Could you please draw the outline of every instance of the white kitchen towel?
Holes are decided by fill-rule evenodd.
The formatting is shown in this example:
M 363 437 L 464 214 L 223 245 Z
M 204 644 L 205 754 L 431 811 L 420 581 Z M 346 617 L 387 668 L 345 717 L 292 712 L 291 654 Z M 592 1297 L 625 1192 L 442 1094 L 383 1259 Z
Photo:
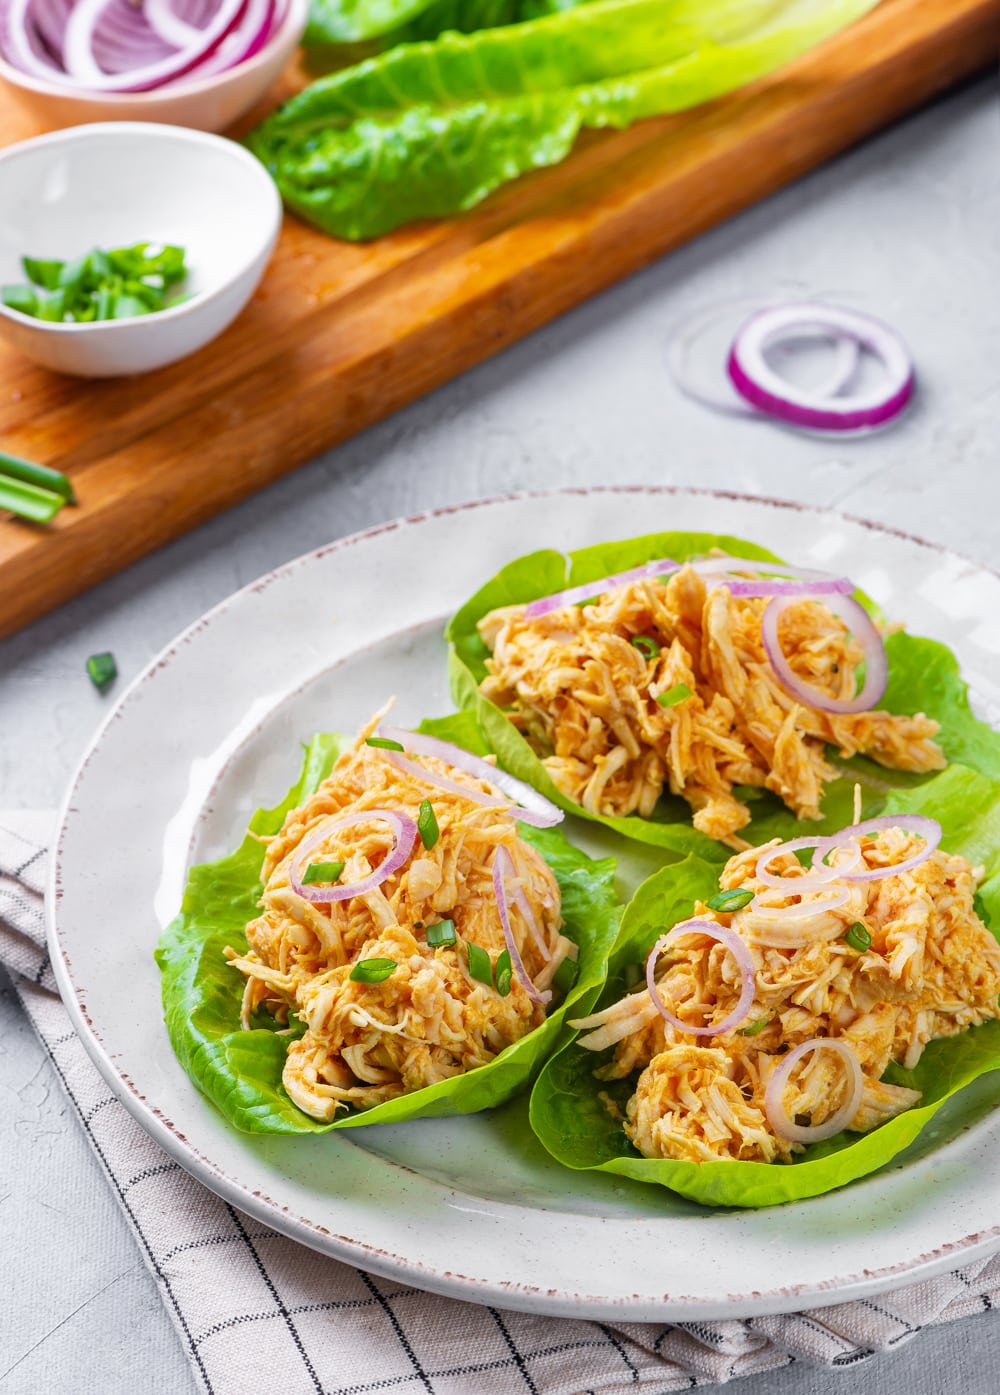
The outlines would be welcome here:
M 582 1321 L 510 1312 L 438 1297 L 330 1260 L 272 1231 L 206 1190 L 155 1145 L 114 1097 L 86 1054 L 58 996 L 46 948 L 42 899 L 52 815 L 21 812 L 0 815 L 0 955 L 117 1195 L 187 1353 L 198 1384 L 209 1395 L 376 1395 L 525 1395 L 622 1395 L 644 1385 L 656 1393 L 690 1389 L 788 1365 L 793 1359 L 841 1368 L 911 1340 L 924 1326 L 963 1317 L 1000 1305 L 1000 1255 L 875 1298 L 790 1315 L 674 1324 Z

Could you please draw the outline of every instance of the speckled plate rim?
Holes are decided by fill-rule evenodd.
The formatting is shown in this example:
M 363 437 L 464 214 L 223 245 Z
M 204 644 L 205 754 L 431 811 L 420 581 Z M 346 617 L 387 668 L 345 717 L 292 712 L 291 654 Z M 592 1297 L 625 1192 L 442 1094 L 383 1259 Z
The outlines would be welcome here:
M 781 1312 L 845 1301 L 943 1271 L 1000 1249 L 1000 1157 L 995 1120 L 987 1118 L 927 1158 L 824 1197 L 771 1211 L 642 1218 L 581 1214 L 474 1197 L 355 1147 L 344 1133 L 318 1139 L 326 1166 L 335 1163 L 339 1192 L 320 1196 L 290 1181 L 277 1150 L 231 1131 L 190 1085 L 165 1047 L 151 947 L 157 935 L 152 903 L 162 847 L 157 820 L 186 804 L 192 816 L 232 752 L 252 737 L 256 721 L 312 677 L 385 635 L 448 612 L 505 561 L 535 546 L 571 547 L 655 529 L 699 527 L 751 537 L 808 565 L 849 567 L 856 581 L 914 629 L 952 642 L 976 687 L 994 703 L 1000 693 L 999 575 L 904 532 L 791 502 L 663 486 L 610 486 L 519 494 L 449 506 L 351 535 L 286 564 L 232 595 L 188 628 L 138 675 L 96 734 L 69 787 L 61 815 L 47 902 L 50 950 L 60 991 L 87 1050 L 114 1094 L 169 1155 L 223 1198 L 280 1232 L 343 1261 L 453 1297 L 563 1315 L 655 1321 Z M 292 626 L 294 664 L 253 664 L 253 701 L 211 713 L 197 740 L 163 719 L 192 683 L 240 682 L 248 621 Z M 398 596 L 392 623 L 348 614 L 332 643 L 293 631 L 302 589 L 328 575 L 351 579 L 354 608 Z M 140 817 L 121 788 L 136 760 L 151 762 L 164 786 Z M 412 586 L 413 557 L 447 555 L 446 544 L 462 552 L 453 569 L 430 568 L 420 587 Z M 108 845 L 129 847 L 128 866 L 100 854 Z

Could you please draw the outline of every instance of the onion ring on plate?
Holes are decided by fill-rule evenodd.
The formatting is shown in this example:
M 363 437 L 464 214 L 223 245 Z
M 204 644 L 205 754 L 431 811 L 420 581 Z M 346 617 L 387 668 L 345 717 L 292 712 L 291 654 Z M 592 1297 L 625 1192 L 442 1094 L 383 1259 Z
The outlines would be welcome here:
M 803 901 L 796 905 L 780 907 L 767 906 L 760 898 L 767 892 L 757 893 L 745 909 L 751 913 L 764 914 L 779 919 L 801 919 L 808 916 L 821 914 L 838 908 L 846 902 L 850 894 L 849 887 L 843 887 L 838 890 L 831 890 L 831 894 L 825 898 L 821 897 L 814 901 Z M 798 891 L 785 887 L 781 892 L 785 895 L 799 895 Z M 802 890 L 808 891 L 812 888 L 808 883 Z
M 798 701 L 817 710 L 837 714 L 853 714 L 871 709 L 884 694 L 888 681 L 888 663 L 883 642 L 871 618 L 859 603 L 847 595 L 824 596 L 822 603 L 849 626 L 863 648 L 865 667 L 865 680 L 860 692 L 850 699 L 834 698 L 809 684 L 793 671 L 781 648 L 778 631 L 781 616 L 793 598 L 776 596 L 765 608 L 761 623 L 762 642 L 769 661 L 782 685 Z
M 866 868 L 861 871 L 841 871 L 837 873 L 845 880 L 857 882 L 879 880 L 891 875 L 910 870 L 927 860 L 939 845 L 942 835 L 941 825 L 934 819 L 920 815 L 903 814 L 879 816 L 848 827 L 828 837 L 825 841 L 835 847 L 847 845 L 850 839 L 886 829 L 896 828 L 906 832 L 915 832 L 924 839 L 924 848 L 901 863 L 883 868 Z
M 672 559 L 659 559 L 618 574 L 614 574 L 558 592 L 531 602 L 525 607 L 525 618 L 536 618 L 556 609 L 566 607 L 635 581 L 678 571 L 680 564 Z
M 343 815 L 332 815 L 323 819 L 299 845 L 289 867 L 289 882 L 296 895 L 316 904 L 328 904 L 364 894 L 378 886 L 403 865 L 412 851 L 418 830 L 416 823 L 405 814 L 390 809 L 371 809 Z M 309 855 L 336 830 L 368 822 L 385 822 L 394 833 L 394 845 L 375 871 L 356 883 L 342 884 L 304 884 L 301 878 Z
M 687 564 L 711 585 L 726 585 L 732 596 L 743 598 L 771 596 L 805 596 L 852 593 L 856 588 L 850 579 L 827 572 L 803 568 L 797 568 L 755 559 L 718 557 L 699 560 Z M 752 580 L 738 574 L 742 572 L 768 573 L 757 580 Z
M 705 919 L 694 919 L 679 924 L 658 938 L 647 957 L 646 968 L 646 981 L 651 1001 L 664 1019 L 679 1031 L 699 1036 L 720 1035 L 735 1028 L 747 1017 L 754 998 L 755 982 L 753 963 L 748 947 L 736 932 L 727 926 Z M 719 942 L 731 953 L 741 973 L 741 992 L 735 1008 L 719 1023 L 706 1026 L 697 1026 L 683 1021 L 667 1009 L 660 996 L 655 979 L 656 962 L 660 953 L 673 939 L 686 934 L 702 934 Z
M 543 1007 L 553 1000 L 551 990 L 540 992 L 535 986 L 526 970 L 513 934 L 509 916 L 509 905 L 507 893 L 507 882 L 516 883 L 516 872 L 512 858 L 508 850 L 501 844 L 496 847 L 493 863 L 492 876 L 499 914 L 513 970 L 530 999 Z M 533 925 L 533 917 L 521 887 L 515 887 L 514 899 L 537 938 L 537 927 Z
M 766 1087 L 764 1104 L 766 1117 L 773 1131 L 780 1136 L 794 1142 L 806 1143 L 822 1141 L 840 1132 L 855 1117 L 861 1102 L 864 1082 L 858 1058 L 848 1043 L 838 1038 L 816 1037 L 802 1043 L 786 1055 L 772 1073 Z M 792 1069 L 806 1054 L 819 1049 L 834 1050 L 843 1060 L 848 1072 L 848 1090 L 843 1104 L 823 1124 L 806 1126 L 796 1124 L 784 1108 L 782 1096 Z
M 501 790 L 506 798 L 495 797 L 461 784 L 422 766 L 391 750 L 385 752 L 388 759 L 399 768 L 429 783 L 462 795 L 477 803 L 487 806 L 506 807 L 517 820 L 538 827 L 551 827 L 565 819 L 563 811 L 529 785 L 501 770 L 487 761 L 454 744 L 432 736 L 382 724 L 379 729 L 383 736 L 404 746 L 405 750 L 438 759 Z
M 846 864 L 831 865 L 822 860 L 825 854 L 836 847 L 851 848 L 849 843 L 836 843 L 833 839 L 817 835 L 813 837 L 802 837 L 762 850 L 755 866 L 754 877 L 766 887 L 778 889 L 793 895 L 816 886 L 827 883 L 844 874 L 845 868 L 855 868 L 861 860 L 861 848 L 856 846 L 853 850 L 855 854 Z M 803 875 L 791 877 L 783 876 L 766 871 L 769 864 L 780 855 L 793 853 L 806 848 L 814 848 L 819 856 L 819 860 L 814 856 L 812 863 L 812 871 L 807 871 L 797 864 Z

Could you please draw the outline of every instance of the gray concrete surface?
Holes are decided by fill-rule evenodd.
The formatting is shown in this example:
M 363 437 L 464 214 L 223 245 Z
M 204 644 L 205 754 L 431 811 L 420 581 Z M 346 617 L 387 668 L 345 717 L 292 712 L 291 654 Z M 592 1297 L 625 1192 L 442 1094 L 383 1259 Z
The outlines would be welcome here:
M 113 649 L 124 681 L 207 607 L 269 568 L 334 537 L 422 508 L 511 490 L 616 481 L 696 485 L 799 500 L 894 524 L 992 565 L 1000 538 L 1000 474 L 998 470 L 1000 203 L 996 85 L 991 77 L 957 92 L 580 309 L 516 347 L 0 645 L 0 805 L 10 808 L 54 805 L 106 706 L 84 677 L 83 660 L 95 650 Z M 138 1250 L 10 989 L 0 994 L 0 1395 L 191 1395 L 195 1383 Z M 679 396 L 666 375 L 664 350 L 672 329 L 689 311 L 738 296 L 835 299 L 880 315 L 906 336 L 917 362 L 921 386 L 915 407 L 898 428 L 873 438 L 837 443 L 716 416 Z M 919 1335 L 909 1346 L 839 1373 L 795 1367 L 729 1387 L 740 1395 L 989 1395 L 1000 1387 L 1000 1323 L 986 1315 Z

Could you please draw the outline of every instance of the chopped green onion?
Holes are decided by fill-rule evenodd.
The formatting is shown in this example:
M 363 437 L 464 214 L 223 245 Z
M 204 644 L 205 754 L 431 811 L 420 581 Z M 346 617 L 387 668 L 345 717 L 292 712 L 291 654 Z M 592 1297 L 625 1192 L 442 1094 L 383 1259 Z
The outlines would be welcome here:
M 509 951 L 505 948 L 498 957 L 496 965 L 496 987 L 498 994 L 502 997 L 508 996 L 511 990 L 512 970 L 511 957 Z
M 167 299 L 169 288 L 182 283 L 187 273 L 183 248 L 142 242 L 136 246 L 105 251 L 97 248 L 68 261 L 22 257 L 22 266 L 30 284 L 0 288 L 0 298 L 7 307 L 49 322 L 85 323 L 102 320 L 129 318 L 159 311 L 179 302 L 176 294 Z
M 574 960 L 566 956 L 560 963 L 553 976 L 552 984 L 564 994 L 568 993 L 575 983 L 579 975 L 579 964 Z M 637 968 L 640 966 L 627 966 Z
M 25 315 L 37 316 L 38 312 L 39 298 L 35 291 L 29 286 L 13 285 L 4 285 L 0 290 L 0 300 L 7 307 Z
M 64 263 L 56 260 L 22 257 L 22 267 L 30 282 L 47 290 L 55 290 L 60 284 L 60 275 L 63 269 Z
M 678 683 L 668 690 L 657 695 L 657 703 L 665 708 L 673 707 L 693 695 L 692 691 L 685 683 Z
M 0 474 L 0 510 L 5 510 L 29 521 L 37 523 L 49 523 L 67 501 L 59 494 Z
M 106 652 L 89 656 L 86 662 L 86 669 L 89 677 L 96 688 L 103 694 L 111 686 L 118 674 L 116 662 L 112 653 Z
M 302 885 L 321 883 L 336 883 L 344 871 L 345 861 L 332 861 L 330 862 L 318 862 L 309 864 L 302 878 Z
M 738 1029 L 738 1034 L 748 1037 L 756 1035 L 769 1025 L 771 1018 L 761 1018 L 749 1026 L 744 1028 Z
M 492 962 L 487 951 L 480 946 L 472 942 L 467 942 L 469 975 L 474 979 L 492 987 L 493 979 Z
M 380 983 L 389 977 L 397 967 L 397 961 L 391 959 L 375 957 L 358 961 L 353 967 L 348 978 L 352 981 L 369 984 Z
M 0 451 L 0 476 L 20 481 L 61 496 L 67 503 L 76 504 L 76 499 L 71 482 L 63 473 L 51 467 L 40 465 L 22 458 Z
M 424 799 L 419 807 L 417 826 L 422 843 L 427 850 L 431 849 L 440 838 L 440 830 L 433 807 L 429 799 Z
M 455 944 L 457 937 L 454 922 L 448 918 L 426 927 L 426 941 L 429 946 L 434 947 Z
M 405 748 L 402 744 L 392 739 L 375 736 L 365 738 L 365 744 L 371 747 L 375 748 L 391 750 L 403 752 Z
M 716 911 L 727 912 L 732 912 L 745 908 L 754 898 L 755 894 L 752 890 L 738 889 L 718 893 L 705 902 L 708 908 Z
M 859 952 L 864 952 L 870 948 L 872 940 L 871 934 L 863 923 L 859 921 L 853 923 L 846 932 L 845 939 L 848 945 Z
M 659 655 L 661 651 L 661 647 L 655 638 L 646 634 L 639 634 L 631 637 L 631 644 L 648 658 L 653 658 Z

